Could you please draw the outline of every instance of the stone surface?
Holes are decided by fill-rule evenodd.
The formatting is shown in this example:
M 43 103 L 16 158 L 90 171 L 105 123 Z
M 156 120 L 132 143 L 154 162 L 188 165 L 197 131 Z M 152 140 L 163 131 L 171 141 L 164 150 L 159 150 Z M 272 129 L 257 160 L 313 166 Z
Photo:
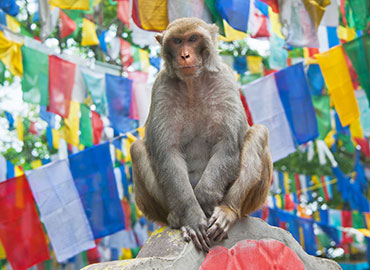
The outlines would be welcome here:
M 187 270 L 199 268 L 207 254 L 197 251 L 193 243 L 187 243 L 183 241 L 179 230 L 175 230 L 168 228 L 162 228 L 152 234 L 139 253 L 136 259 L 109 262 L 91 265 L 84 268 L 84 270 L 119 270 L 123 269 L 127 270 L 138 269 L 158 270 L 167 269 L 181 269 Z M 250 239 L 254 240 L 269 239 L 280 241 L 294 251 L 303 262 L 306 270 L 330 270 L 341 269 L 341 267 L 334 261 L 313 256 L 307 254 L 297 241 L 294 239 L 290 233 L 280 228 L 271 226 L 259 218 L 250 217 L 247 217 L 235 223 L 232 227 L 228 234 L 229 238 L 220 242 L 214 243 L 214 246 L 219 245 L 230 248 L 242 239 Z

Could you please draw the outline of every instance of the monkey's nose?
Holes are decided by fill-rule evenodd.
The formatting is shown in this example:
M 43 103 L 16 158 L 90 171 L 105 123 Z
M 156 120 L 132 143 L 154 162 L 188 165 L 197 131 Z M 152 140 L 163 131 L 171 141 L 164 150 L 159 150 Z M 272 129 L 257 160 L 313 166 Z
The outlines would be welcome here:
M 187 52 L 183 53 L 182 52 L 181 58 L 184 60 L 188 59 L 189 57 L 190 59 L 190 54 Z

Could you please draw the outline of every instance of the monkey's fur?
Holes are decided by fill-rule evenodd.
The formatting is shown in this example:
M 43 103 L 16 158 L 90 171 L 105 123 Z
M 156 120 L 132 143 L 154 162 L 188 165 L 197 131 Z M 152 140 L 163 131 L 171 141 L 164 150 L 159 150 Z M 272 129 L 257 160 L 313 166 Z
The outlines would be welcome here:
M 266 127 L 259 125 L 249 127 L 241 101 L 237 83 L 232 72 L 221 60 L 217 52 L 217 26 L 208 24 L 196 18 L 183 18 L 172 22 L 163 33 L 158 35 L 157 39 L 162 46 L 162 55 L 164 62 L 164 67 L 160 72 L 153 86 L 150 112 L 146 124 L 144 140 L 136 140 L 131 147 L 135 198 L 138 207 L 148 218 L 181 229 L 186 240 L 192 239 L 195 245 L 201 250 L 208 251 L 211 240 L 220 240 L 227 236 L 227 232 L 236 219 L 255 211 L 265 202 L 269 190 L 272 173 L 272 164 L 268 146 L 268 132 Z

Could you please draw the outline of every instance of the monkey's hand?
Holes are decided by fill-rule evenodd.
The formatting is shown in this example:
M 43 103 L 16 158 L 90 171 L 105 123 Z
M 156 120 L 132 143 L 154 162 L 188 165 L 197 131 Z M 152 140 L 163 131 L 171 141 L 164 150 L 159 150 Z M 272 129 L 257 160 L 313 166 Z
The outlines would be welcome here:
M 203 187 L 202 186 L 198 184 L 194 190 L 195 195 L 201 207 L 205 214 L 208 218 L 211 217 L 212 213 L 213 213 L 215 208 L 221 201 L 223 197 L 223 194 L 216 190 L 212 190 L 211 188 Z
M 185 224 L 181 227 L 182 235 L 185 241 L 188 243 L 191 239 L 198 250 L 207 252 L 208 253 L 210 246 L 210 240 L 208 236 L 207 235 L 207 220 L 203 212 L 199 215 L 192 213 L 189 218 L 188 216 L 183 224 Z
M 216 206 L 214 211 L 210 219 L 209 218 L 209 223 L 207 233 L 207 235 L 211 240 L 216 241 L 220 241 L 226 238 L 229 230 L 232 224 L 236 221 L 237 217 L 237 215 L 232 209 L 227 206 Z

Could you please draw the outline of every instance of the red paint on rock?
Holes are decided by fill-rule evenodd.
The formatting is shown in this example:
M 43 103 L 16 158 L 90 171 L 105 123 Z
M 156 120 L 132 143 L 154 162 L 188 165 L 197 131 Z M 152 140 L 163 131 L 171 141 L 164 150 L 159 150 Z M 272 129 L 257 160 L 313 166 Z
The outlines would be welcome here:
M 221 246 L 217 246 L 211 249 L 207 255 L 199 270 L 259 270 L 304 270 L 304 265 L 296 253 L 279 241 L 273 240 L 262 240 L 258 241 L 252 240 L 243 240 L 240 241 L 230 249 Z

